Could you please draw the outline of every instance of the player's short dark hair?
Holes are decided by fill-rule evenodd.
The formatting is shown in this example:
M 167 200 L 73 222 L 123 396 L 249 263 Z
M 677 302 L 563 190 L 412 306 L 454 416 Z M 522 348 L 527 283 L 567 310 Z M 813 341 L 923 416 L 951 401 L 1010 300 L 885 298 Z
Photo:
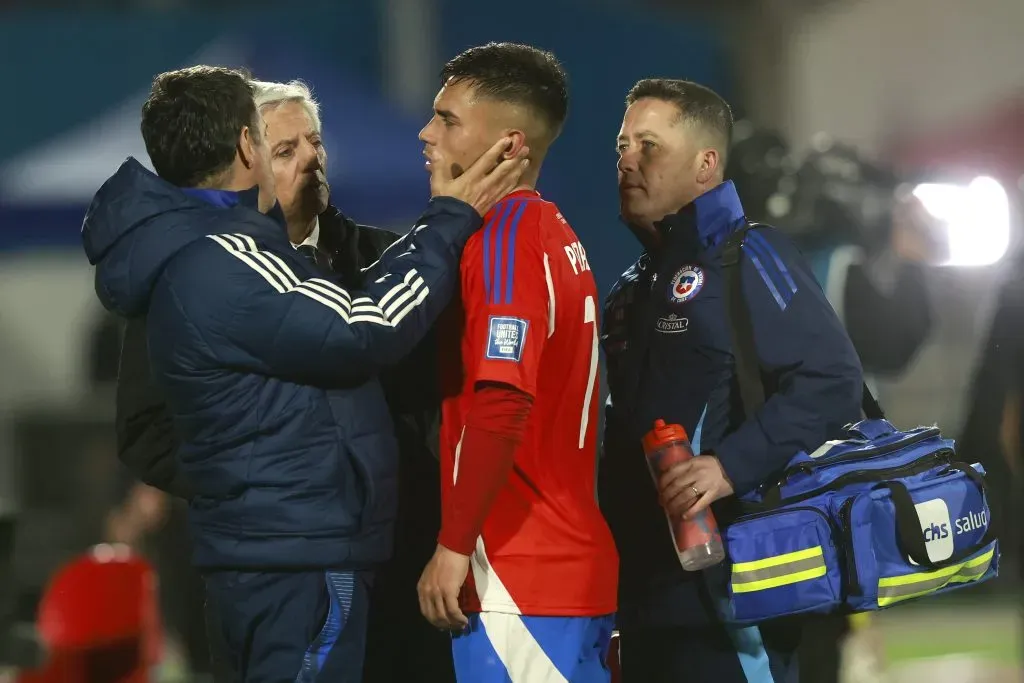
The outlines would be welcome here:
M 653 78 L 640 80 L 631 88 L 626 97 L 626 107 L 641 99 L 652 98 L 675 104 L 683 119 L 710 133 L 720 140 L 722 147 L 719 151 L 723 158 L 723 170 L 726 155 L 731 144 L 733 124 L 732 110 L 726 101 L 712 89 L 694 82 L 678 79 Z
M 451 59 L 441 70 L 441 85 L 465 80 L 472 83 L 478 93 L 500 101 L 524 105 L 543 119 L 553 138 L 557 136 L 567 116 L 568 106 L 567 76 L 562 65 L 552 53 L 532 46 L 506 42 L 492 42 L 485 45 L 471 48 Z
M 259 142 L 260 131 L 250 78 L 242 71 L 220 67 L 195 66 L 160 74 L 153 81 L 151 92 L 142 109 L 141 133 L 154 168 L 159 176 L 179 187 L 194 187 L 228 169 L 235 159 L 239 136 L 243 127 L 250 127 L 251 135 Z

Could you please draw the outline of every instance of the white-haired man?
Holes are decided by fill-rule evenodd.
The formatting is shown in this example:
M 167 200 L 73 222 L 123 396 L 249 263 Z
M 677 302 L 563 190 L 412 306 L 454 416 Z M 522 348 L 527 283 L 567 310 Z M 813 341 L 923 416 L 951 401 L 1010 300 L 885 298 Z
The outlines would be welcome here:
M 439 477 L 436 449 L 439 402 L 435 379 L 436 348 L 431 334 L 404 362 L 380 375 L 395 426 L 400 456 L 400 497 L 394 559 L 374 575 L 363 678 L 366 683 L 416 680 L 453 681 L 449 635 L 431 627 L 420 615 L 415 588 L 421 570 L 433 553 L 440 524 Z M 290 243 L 322 268 L 335 272 L 349 289 L 362 287 L 362 269 L 374 263 L 399 234 L 354 223 L 331 204 L 319 106 L 308 86 L 298 80 L 285 83 L 253 81 L 254 101 L 264 120 L 277 198 L 286 220 Z M 191 488 L 178 469 L 173 455 L 179 446 L 163 396 L 151 382 L 144 326 L 129 323 L 122 351 L 118 398 L 119 457 L 143 480 L 174 495 L 189 497 Z M 221 676 L 229 664 L 219 654 L 220 633 L 212 632 L 211 637 L 216 668 Z M 210 630 L 220 629 L 211 614 Z
M 395 422 L 401 459 L 399 516 L 396 531 L 396 553 L 392 561 L 375 574 L 363 683 L 417 680 L 453 681 L 449 635 L 431 627 L 420 615 L 415 590 L 420 570 L 433 554 L 440 525 L 439 474 L 436 448 L 439 402 L 434 374 L 437 354 L 432 334 L 400 365 L 385 371 L 380 378 Z M 304 82 L 274 83 L 256 81 L 254 98 L 266 124 L 278 199 L 285 213 L 291 242 L 323 266 L 332 269 L 355 287 L 361 279 L 360 269 L 372 264 L 399 235 L 353 222 L 330 204 L 327 177 L 327 151 L 324 145 L 318 104 Z
M 275 181 L 281 183 L 277 190 L 277 197 L 286 217 L 289 235 L 293 244 L 314 246 L 319 235 L 319 215 L 327 211 L 330 191 L 326 175 L 327 153 L 323 143 L 319 106 L 305 82 L 296 80 L 286 83 L 254 81 L 254 100 L 267 125 Z

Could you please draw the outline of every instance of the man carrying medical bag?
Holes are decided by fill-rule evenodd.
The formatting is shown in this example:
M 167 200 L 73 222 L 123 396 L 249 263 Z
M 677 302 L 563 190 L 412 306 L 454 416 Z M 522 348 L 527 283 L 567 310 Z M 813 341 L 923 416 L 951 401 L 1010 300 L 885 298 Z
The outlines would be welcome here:
M 766 483 L 741 499 L 746 512 L 724 529 L 723 538 L 730 563 L 727 619 L 734 623 L 755 623 L 789 615 L 865 612 L 979 583 L 997 576 L 999 546 L 989 529 L 990 517 L 982 466 L 958 462 L 953 441 L 942 437 L 937 426 L 900 431 L 887 421 L 869 392 L 865 389 L 864 411 L 867 419 L 847 427 L 845 440 L 829 441 L 813 452 L 796 454 L 776 481 Z M 746 414 L 754 414 L 766 397 L 749 328 L 749 313 L 738 284 L 743 241 L 759 226 L 753 225 L 732 235 L 724 250 L 726 304 L 732 329 L 737 370 Z

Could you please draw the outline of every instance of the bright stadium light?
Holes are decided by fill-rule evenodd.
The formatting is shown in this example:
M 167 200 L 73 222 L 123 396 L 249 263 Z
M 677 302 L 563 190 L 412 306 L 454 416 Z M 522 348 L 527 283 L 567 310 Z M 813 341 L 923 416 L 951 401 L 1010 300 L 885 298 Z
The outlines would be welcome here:
M 947 230 L 949 249 L 949 259 L 942 265 L 955 266 L 981 266 L 993 264 L 1001 259 L 1008 250 L 1010 239 L 1010 211 L 1008 195 L 1002 185 L 993 178 L 980 176 L 967 185 L 929 183 L 917 185 L 912 192 L 932 216 L 943 222 Z

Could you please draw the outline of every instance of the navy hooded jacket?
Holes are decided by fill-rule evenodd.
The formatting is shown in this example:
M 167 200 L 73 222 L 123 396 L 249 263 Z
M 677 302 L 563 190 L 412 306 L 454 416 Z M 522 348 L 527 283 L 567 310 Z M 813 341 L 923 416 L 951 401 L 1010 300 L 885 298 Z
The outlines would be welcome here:
M 663 239 L 660 248 L 644 255 L 620 278 L 607 299 L 601 340 L 607 357 L 609 393 L 599 485 L 600 504 L 612 529 L 620 554 L 620 626 L 693 625 L 715 620 L 725 576 L 721 566 L 699 574 L 681 569 L 644 457 L 641 440 L 657 418 L 684 426 L 697 453 L 715 453 L 739 495 L 771 480 L 798 451 L 810 451 L 841 434 L 843 425 L 859 420 L 862 391 L 862 369 L 850 340 L 802 256 L 787 238 L 769 227 L 752 230 L 745 239 L 741 267 L 743 296 L 750 311 L 756 347 L 766 382 L 767 402 L 757 414 L 745 419 L 736 380 L 724 292 L 722 252 L 727 237 L 747 223 L 732 182 L 725 182 L 657 225 Z M 728 520 L 728 500 L 714 507 L 720 523 Z
M 292 248 L 278 207 L 267 216 L 256 210 L 257 189 L 239 193 L 178 189 L 130 159 L 96 193 L 85 219 L 82 236 L 86 253 L 96 268 L 96 291 L 105 308 L 126 317 L 147 316 L 149 349 L 154 376 L 166 395 L 182 442 L 179 452 L 182 468 L 194 488 L 190 509 L 197 567 L 251 568 L 360 567 L 383 561 L 390 555 L 396 506 L 397 448 L 392 423 L 376 373 L 409 353 L 446 306 L 457 280 L 460 249 L 483 220 L 470 205 L 450 198 L 435 198 L 412 231 L 393 245 L 367 273 L 365 291 L 348 291 Z

